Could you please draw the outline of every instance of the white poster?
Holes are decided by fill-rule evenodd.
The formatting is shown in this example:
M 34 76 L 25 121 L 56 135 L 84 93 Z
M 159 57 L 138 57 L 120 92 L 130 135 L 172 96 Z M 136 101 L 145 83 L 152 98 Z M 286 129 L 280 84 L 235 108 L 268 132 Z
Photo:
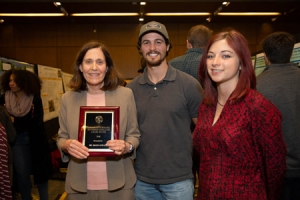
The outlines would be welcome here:
M 62 72 L 62 76 L 64 89 L 64 92 L 66 92 L 70 90 L 71 90 L 68 86 L 68 84 L 72 78 L 73 76 L 73 74 L 69 74 L 64 72 Z
M 293 52 L 291 57 L 290 61 L 298 64 L 299 68 L 300 66 L 299 67 L 300 61 L 300 43 L 296 43 L 294 46 Z
M 41 65 L 38 65 L 38 75 L 41 79 L 43 83 L 42 85 L 41 96 L 43 102 L 44 112 L 44 121 L 47 121 L 56 117 L 58 117 L 59 110 L 61 102 L 61 98 L 64 92 L 63 91 L 63 84 L 61 74 L 61 70 L 57 68 L 50 67 Z
M 264 57 L 264 53 L 261 53 L 256 55 L 255 66 L 255 75 L 258 76 L 265 68 L 266 67 Z
M 2 66 L 4 71 L 6 71 L 12 69 L 12 67 L 10 63 L 3 63 Z

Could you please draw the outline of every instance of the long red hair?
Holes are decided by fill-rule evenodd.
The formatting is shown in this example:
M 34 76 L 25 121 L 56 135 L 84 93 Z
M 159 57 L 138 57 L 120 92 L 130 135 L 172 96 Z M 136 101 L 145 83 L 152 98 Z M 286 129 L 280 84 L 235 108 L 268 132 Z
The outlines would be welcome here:
M 249 89 L 256 89 L 256 78 L 253 65 L 252 63 L 251 56 L 248 46 L 247 41 L 243 35 L 237 31 L 233 30 L 221 32 L 215 35 L 210 39 L 205 48 L 202 57 L 200 64 L 198 73 L 201 83 L 204 88 L 204 103 L 212 105 L 217 101 L 217 88 L 216 84 L 210 77 L 207 71 L 207 66 L 206 64 L 208 51 L 214 42 L 225 39 L 228 44 L 236 53 L 240 61 L 241 67 L 239 78 L 239 80 L 235 89 L 229 98 L 229 102 L 232 103 L 240 100 L 248 93 Z

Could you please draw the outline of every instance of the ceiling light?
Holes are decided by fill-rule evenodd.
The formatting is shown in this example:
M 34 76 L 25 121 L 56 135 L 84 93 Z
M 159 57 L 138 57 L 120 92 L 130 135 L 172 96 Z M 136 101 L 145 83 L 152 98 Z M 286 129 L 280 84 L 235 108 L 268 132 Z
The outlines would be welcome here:
M 211 15 L 210 13 L 202 12 L 199 12 L 195 13 L 148 13 L 144 14 L 147 16 L 200 16 Z
M 228 6 L 230 3 L 231 2 L 223 2 L 222 5 Z
M 140 14 L 138 13 L 75 13 L 71 14 L 71 16 L 137 16 Z
M 61 6 L 61 3 L 59 2 L 54 2 L 54 4 L 56 7 Z
M 209 18 L 206 18 L 206 21 L 210 22 L 211 21 L 211 17 L 207 17 Z
M 0 16 L 13 17 L 51 17 L 64 16 L 64 14 L 62 13 L 0 13 Z
M 62 13 L 66 16 L 68 16 L 69 15 L 67 11 L 65 9 L 61 4 L 60 2 L 54 2 L 54 5 L 58 8 L 59 8 Z
M 0 19 L 0 23 L 4 23 L 4 20 L 2 19 Z
M 146 2 L 140 2 L 140 5 L 146 5 Z
M 277 12 L 220 12 L 222 13 L 218 13 L 218 15 L 225 16 L 268 16 L 281 15 L 281 13 Z
M 144 21 L 144 18 L 139 18 L 139 21 Z

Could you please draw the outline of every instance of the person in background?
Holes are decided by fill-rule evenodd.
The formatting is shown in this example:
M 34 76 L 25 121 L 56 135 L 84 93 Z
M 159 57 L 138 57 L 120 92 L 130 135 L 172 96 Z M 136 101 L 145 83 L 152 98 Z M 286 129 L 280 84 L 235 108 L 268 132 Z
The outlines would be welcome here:
M 16 133 L 16 139 L 12 146 L 14 175 L 17 181 L 13 183 L 13 188 L 18 188 L 23 200 L 31 200 L 31 182 L 30 175 L 33 174 L 34 182 L 37 186 L 41 200 L 48 200 L 48 181 L 52 174 L 51 158 L 47 136 L 44 127 L 44 123 L 43 119 L 44 115 L 42 101 L 40 95 L 41 85 L 41 81 L 37 75 L 27 70 L 16 70 L 12 69 L 5 72 L 1 78 L 1 87 L 4 93 L 0 98 L 0 105 L 5 105 L 11 117 Z M 16 183 L 17 187 L 14 186 Z
M 286 158 L 287 170 L 285 175 L 283 191 L 282 190 L 281 200 L 296 200 L 300 199 L 300 122 L 300 69 L 290 62 L 291 55 L 292 55 L 295 42 L 294 38 L 291 34 L 284 32 L 275 32 L 266 37 L 263 41 L 262 45 L 265 56 L 266 69 L 257 77 L 257 90 L 278 107 L 283 117 L 282 126 L 284 139 L 287 146 L 287 154 Z
M 212 34 L 212 32 L 210 29 L 203 25 L 198 25 L 194 26 L 188 31 L 186 43 L 187 49 L 188 49 L 184 55 L 174 58 L 173 59 L 169 61 L 169 64 L 175 68 L 193 76 L 195 79 L 199 80 L 198 74 L 198 70 L 203 51 L 206 44 L 210 38 Z M 195 178 L 194 180 L 194 184 L 196 187 L 196 176 L 198 175 L 199 163 L 199 156 L 196 150 L 193 147 L 193 173 Z M 191 123 L 191 132 L 193 132 L 195 127 L 195 123 Z
M 281 115 L 279 110 L 268 100 L 255 90 L 256 79 L 247 42 L 243 35 L 234 30 L 219 32 L 211 38 L 204 51 L 199 70 L 199 76 L 201 81 L 204 86 L 204 98 L 199 108 L 198 121 L 194 133 L 194 145 L 200 155 L 200 167 L 199 171 L 200 181 L 197 198 L 202 200 L 209 199 L 261 199 L 275 200 L 279 197 L 282 187 L 286 166 L 285 162 L 286 148 L 283 138 L 281 124 Z
M 192 200 L 194 189 L 192 167 L 192 136 L 190 130 L 190 124 L 197 121 L 197 109 L 202 99 L 201 94 L 202 89 L 199 82 L 188 74 L 175 69 L 167 63 L 166 58 L 171 47 L 168 33 L 164 25 L 158 22 L 153 21 L 142 25 L 138 39 L 138 49 L 140 53 L 146 61 L 147 66 L 144 70 L 143 74 L 137 77 L 128 83 L 127 87 L 132 88 L 136 103 L 138 115 L 138 121 L 142 139 L 134 164 L 138 180 L 135 187 L 135 200 L 162 199 L 183 200 Z
M 199 80 L 198 74 L 198 70 L 203 51 L 206 44 L 210 38 L 212 33 L 210 29 L 205 26 L 201 25 L 198 25 L 194 26 L 188 31 L 186 43 L 187 49 L 188 49 L 184 55 L 174 58 L 168 62 L 171 65 L 177 69 L 187 73 L 194 77 L 195 79 Z
M 12 152 L 10 146 L 15 139 L 15 135 L 16 135 L 12 122 L 6 108 L 4 106 L 0 106 L 0 160 L 0 199 L 3 199 L 7 200 L 12 199 L 12 195 L 11 186 L 13 173 L 12 164 Z
M 114 66 L 113 61 L 108 51 L 104 45 L 95 41 L 85 43 L 78 53 L 74 66 L 74 74 L 69 85 L 73 89 L 62 96 L 61 107 L 59 113 L 59 127 L 57 144 L 60 151 L 63 162 L 69 162 L 67 173 L 65 188 L 69 200 L 95 199 L 112 200 L 116 199 L 129 200 L 134 200 L 134 192 L 133 188 L 136 182 L 136 176 L 133 167 L 132 161 L 135 157 L 135 152 L 139 145 L 140 135 L 138 128 L 136 112 L 136 107 L 132 91 L 128 88 L 122 87 L 123 81 Z M 89 156 L 89 149 L 78 141 L 78 134 L 79 112 L 80 106 L 120 106 L 120 113 L 119 140 L 110 140 L 105 144 L 114 152 L 116 156 L 112 157 Z

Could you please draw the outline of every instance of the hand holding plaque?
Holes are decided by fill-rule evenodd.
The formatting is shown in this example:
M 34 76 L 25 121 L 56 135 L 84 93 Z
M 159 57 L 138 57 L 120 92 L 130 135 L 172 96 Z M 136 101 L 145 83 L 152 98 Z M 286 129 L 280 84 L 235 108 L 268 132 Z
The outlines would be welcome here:
M 81 106 L 80 108 L 79 127 L 78 140 L 89 149 L 90 156 L 116 156 L 113 150 L 111 150 L 106 146 L 107 140 L 115 140 L 119 139 L 119 106 Z

